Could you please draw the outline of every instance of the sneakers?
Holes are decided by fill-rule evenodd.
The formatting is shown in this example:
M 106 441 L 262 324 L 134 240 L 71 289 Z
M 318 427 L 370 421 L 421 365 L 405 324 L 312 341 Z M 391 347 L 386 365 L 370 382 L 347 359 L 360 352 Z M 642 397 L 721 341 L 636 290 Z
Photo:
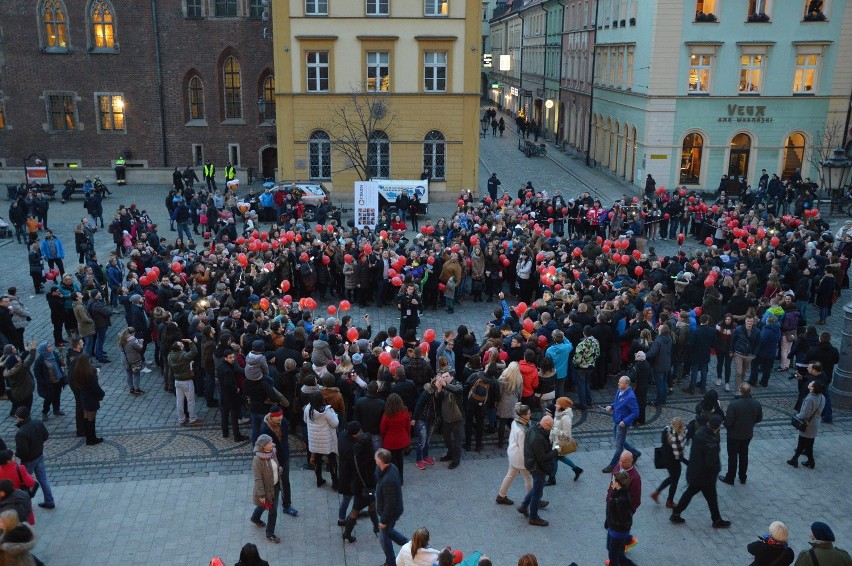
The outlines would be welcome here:
M 681 524 L 685 523 L 685 520 L 679 515 L 681 514 L 673 513 L 672 514 L 669 518 L 670 522 L 677 524 Z
M 203 420 L 199 418 L 196 419 L 188 423 L 188 426 L 197 427 L 203 425 Z
M 716 383 L 716 385 L 717 387 L 722 385 L 722 381 L 721 378 L 717 378 Z
M 725 383 L 724 388 L 726 392 L 728 392 L 732 389 L 730 389 L 730 385 L 729 383 Z
M 713 527 L 714 528 L 727 528 L 731 526 L 731 521 L 720 519 L 722 520 L 714 521 L 712 525 Z
M 625 544 L 625 552 L 629 551 L 630 550 L 637 545 L 639 541 L 638 540 L 635 536 L 632 536 L 629 541 Z
M 426 469 L 426 466 L 423 460 L 418 460 L 416 463 L 417 468 L 422 471 Z
M 283 512 L 286 514 L 294 517 L 298 516 L 298 511 L 294 508 L 292 506 L 285 508 L 284 507 Z
M 274 535 L 267 535 L 267 540 L 276 544 L 280 543 L 280 538 L 273 534 Z
M 506 497 L 498 495 L 495 500 L 497 504 L 506 505 L 513 505 L 514 501 Z
M 144 367 L 143 369 L 142 367 L 141 373 L 152 373 L 152 371 L 150 368 L 146 367 Z
M 530 525 L 537 526 L 545 527 L 549 525 L 549 522 L 546 520 L 536 517 L 537 518 L 531 518 L 528 522 Z
M 434 465 L 434 461 L 430 456 L 429 458 L 428 456 L 423 458 L 423 462 L 427 465 L 430 466 Z

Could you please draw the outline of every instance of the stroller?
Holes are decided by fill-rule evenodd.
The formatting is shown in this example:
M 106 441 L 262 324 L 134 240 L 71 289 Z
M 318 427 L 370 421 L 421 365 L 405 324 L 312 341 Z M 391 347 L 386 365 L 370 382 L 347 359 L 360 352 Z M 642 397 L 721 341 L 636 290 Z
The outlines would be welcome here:
M 13 231 L 11 226 L 4 218 L 0 217 L 0 238 L 9 238 L 13 237 Z

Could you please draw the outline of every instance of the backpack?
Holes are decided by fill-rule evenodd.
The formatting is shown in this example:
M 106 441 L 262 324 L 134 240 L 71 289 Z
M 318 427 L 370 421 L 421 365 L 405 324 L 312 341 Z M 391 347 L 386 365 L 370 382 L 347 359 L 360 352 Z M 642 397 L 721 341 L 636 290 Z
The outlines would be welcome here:
M 484 381 L 483 377 L 478 377 L 474 383 L 469 393 L 468 398 L 473 401 L 482 404 L 487 400 L 491 384 Z
M 797 310 L 786 312 L 782 319 L 781 326 L 782 332 L 788 332 L 797 331 L 799 319 L 802 314 Z

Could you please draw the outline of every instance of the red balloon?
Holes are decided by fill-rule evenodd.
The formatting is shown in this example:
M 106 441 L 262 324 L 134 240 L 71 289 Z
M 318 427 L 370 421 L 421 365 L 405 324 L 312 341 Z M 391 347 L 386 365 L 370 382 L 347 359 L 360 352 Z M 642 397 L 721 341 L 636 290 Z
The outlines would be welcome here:
M 399 336 L 395 336 L 392 341 L 392 344 L 395 349 L 399 350 L 403 347 L 404 343 L 403 339 Z
M 182 264 L 178 262 L 174 262 L 171 266 L 171 270 L 175 273 L 180 274 L 183 270 L 183 266 Z
M 301 233 L 297 233 L 296 235 L 295 233 L 294 240 L 295 242 L 299 243 L 302 241 L 303 237 Z
M 273 263 L 269 262 L 268 262 L 264 264 L 264 269 L 268 271 L 270 271 L 274 269 L 274 267 Z
M 273 250 L 277 250 L 280 246 L 280 244 L 279 240 L 271 240 L 270 243 L 270 245 Z
M 398 276 L 392 278 L 391 282 L 394 286 L 399 287 L 402 285 L 402 279 Z
M 354 259 L 352 255 L 350 254 L 346 254 L 344 257 L 344 261 L 349 264 L 353 263 Z
M 159 267 L 155 266 L 153 266 L 150 271 L 154 273 L 156 277 L 159 277 L 161 272 L 160 271 Z
M 351 309 L 351 305 L 349 301 L 343 299 L 340 303 L 340 310 L 345 311 L 347 311 Z
M 714 214 L 718 213 L 719 209 L 718 205 L 713 205 L 712 207 L 712 211 Z
M 267 252 L 270 248 L 270 243 L 268 242 L 262 242 L 260 245 L 260 249 L 265 252 L 266 250 Z
M 404 266 L 407 264 L 407 260 L 405 256 L 399 256 L 398 260 L 397 258 L 397 262 L 400 266 Z
M 631 258 L 630 257 L 630 256 L 625 254 L 621 256 L 621 264 L 624 265 L 628 264 Z
M 269 237 L 269 233 L 267 232 L 262 232 L 260 235 L 260 239 L 263 241 L 267 241 Z
M 314 310 L 317 308 L 317 304 L 315 300 L 313 298 L 309 298 L 305 300 L 305 305 L 308 310 Z
M 708 236 L 705 240 L 704 242 L 707 246 L 711 246 L 713 243 L 713 238 Z
M 288 305 L 291 304 L 293 300 L 291 296 L 289 295 L 284 295 L 281 300 L 284 303 Z
M 266 310 L 269 308 L 270 304 L 267 298 L 265 297 L 264 297 L 260 299 L 259 304 L 262 310 Z
M 365 254 L 370 254 L 373 252 L 373 248 L 371 244 L 367 243 L 368 244 L 365 244 L 363 249 Z
M 770 240 L 770 245 L 773 247 L 777 248 L 780 243 L 780 239 L 777 237 L 773 236 Z
M 663 219 L 665 220 L 669 220 L 670 218 L 670 214 L 668 213 L 664 213 L 663 215 Z
M 602 248 L 602 252 L 605 254 L 609 254 L 611 251 L 611 249 L 609 245 L 604 245 Z
M 526 311 L 528 308 L 527 304 L 524 302 L 519 302 L 515 309 L 518 315 L 523 315 Z
M 420 349 L 422 353 L 423 356 L 427 355 L 430 349 L 430 347 L 429 343 L 424 341 L 419 344 Z
M 606 246 L 610 246 L 612 245 L 612 241 L 608 239 L 607 239 L 603 241 L 603 244 Z
M 703 313 L 703 308 L 699 306 L 698 306 L 694 308 L 693 311 L 697 317 L 700 317 Z
M 432 265 L 434 265 L 435 261 L 435 260 L 434 256 L 431 256 L 427 258 L 427 264 Z
M 706 279 L 705 277 L 704 284 L 705 288 L 707 288 L 714 285 L 714 281 L 713 278 L 709 277 L 707 277 Z
M 244 237 L 242 236 L 241 236 L 236 239 L 236 243 L 239 245 L 243 245 L 245 242 L 246 241 Z
M 327 307 L 327 311 L 329 315 L 334 316 L 337 312 L 338 308 L 334 305 L 330 305 Z
M 332 225 L 327 225 L 326 228 L 327 232 L 330 234 L 334 233 L 335 229 L 336 228 Z
M 515 199 L 514 203 L 517 207 L 518 206 L 521 204 L 521 199 Z
M 582 253 L 582 252 L 581 248 L 577 247 L 575 247 L 572 252 L 573 256 L 576 257 L 580 257 Z
M 351 342 L 353 342 L 357 341 L 359 337 L 359 333 L 357 328 L 351 326 L 348 330 L 346 335 L 348 340 Z
M 291 285 L 289 281 L 285 279 L 281 281 L 280 286 L 281 290 L 285 293 L 290 289 Z
M 331 261 L 331 258 L 328 256 L 327 255 L 323 255 L 322 258 L 322 263 L 325 265 L 329 265 Z
M 642 253 L 638 250 L 634 250 L 632 253 L 632 257 L 636 260 L 638 261 L 641 257 Z
M 319 224 L 318 223 L 315 227 L 315 231 L 319 234 L 321 234 L 324 230 L 323 226 Z
M 432 329 L 428 329 L 424 331 L 423 336 L 424 341 L 431 343 L 435 338 L 436 334 L 434 330 Z
M 462 208 L 464 205 L 464 201 L 463 199 L 459 199 L 457 202 L 459 208 Z
M 378 358 L 381 365 L 386 367 L 391 365 L 392 359 L 390 352 L 384 351 L 380 353 Z
M 385 230 L 381 230 L 379 235 L 380 235 L 381 238 L 386 239 L 387 239 L 388 235 L 387 231 Z
M 392 279 L 392 278 L 397 276 L 397 271 L 393 268 L 389 269 L 388 270 L 388 277 Z M 392 266 L 396 266 L 398 264 L 392 264 Z
M 302 252 L 299 257 L 300 261 L 305 262 L 307 262 L 309 258 L 307 252 Z
M 392 360 L 389 366 L 390 372 L 395 375 L 396 371 L 396 369 L 402 364 L 397 360 Z
M 446 290 L 446 285 L 443 283 L 439 283 L 438 287 L 441 292 L 442 290 L 442 292 Z
M 258 230 L 254 230 L 251 234 L 251 237 L 255 239 L 257 239 L 259 236 L 259 232 Z
M 507 258 L 506 258 L 502 260 L 502 263 L 504 267 L 508 267 L 510 264 L 511 263 L 509 259 Z
M 643 275 L 644 271 L 643 267 L 641 266 L 636 266 L 634 270 L 634 272 L 637 277 L 641 277 Z
M 258 250 L 261 244 L 257 241 L 253 240 L 254 241 L 250 241 L 248 245 L 248 249 L 253 252 L 259 251 Z
M 528 318 L 524 320 L 523 325 L 524 330 L 528 332 L 532 332 L 534 329 L 534 322 L 530 319 Z
M 617 253 L 613 254 L 612 258 L 615 263 L 620 263 L 622 258 L 621 254 Z
M 536 256 L 536 258 L 535 258 L 537 262 L 540 262 L 544 261 L 545 257 L 545 254 L 541 252 L 539 252 Z
M 537 343 L 540 348 L 544 348 L 548 345 L 548 341 L 546 336 L 542 335 L 539 335 L 537 339 Z

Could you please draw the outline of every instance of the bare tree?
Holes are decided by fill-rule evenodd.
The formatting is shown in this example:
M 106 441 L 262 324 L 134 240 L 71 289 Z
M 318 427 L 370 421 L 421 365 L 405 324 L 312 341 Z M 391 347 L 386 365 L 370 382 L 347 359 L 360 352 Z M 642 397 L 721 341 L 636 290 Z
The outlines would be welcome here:
M 386 96 L 380 92 L 368 92 L 361 88 L 350 93 L 344 102 L 332 111 L 331 121 L 333 126 L 330 136 L 333 148 L 345 155 L 348 163 L 346 168 L 354 168 L 362 182 L 368 180 L 373 176 L 370 160 L 369 143 L 375 131 L 385 131 L 391 127 L 396 116 L 390 111 Z
M 827 160 L 832 157 L 835 149 L 843 146 L 844 132 L 844 124 L 839 120 L 834 120 L 826 124 L 824 130 L 814 133 L 812 137 L 811 151 L 808 153 L 807 160 L 814 170 L 818 172 L 821 186 L 825 187 L 825 182 L 822 164 Z

